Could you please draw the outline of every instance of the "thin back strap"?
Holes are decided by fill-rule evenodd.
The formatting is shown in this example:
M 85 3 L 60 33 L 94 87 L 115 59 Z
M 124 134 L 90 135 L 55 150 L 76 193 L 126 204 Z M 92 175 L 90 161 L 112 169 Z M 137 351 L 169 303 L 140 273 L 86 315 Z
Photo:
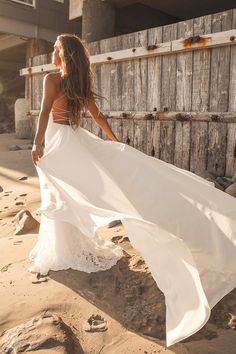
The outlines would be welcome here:
M 63 93 L 61 96 L 57 97 L 54 101 L 54 102 L 60 99 L 65 95 Z
M 69 110 L 65 110 L 65 109 L 57 106 L 53 106 L 55 107 L 60 110 L 58 111 L 59 113 L 62 112 L 71 112 Z M 53 110 L 53 112 L 57 113 L 57 111 Z

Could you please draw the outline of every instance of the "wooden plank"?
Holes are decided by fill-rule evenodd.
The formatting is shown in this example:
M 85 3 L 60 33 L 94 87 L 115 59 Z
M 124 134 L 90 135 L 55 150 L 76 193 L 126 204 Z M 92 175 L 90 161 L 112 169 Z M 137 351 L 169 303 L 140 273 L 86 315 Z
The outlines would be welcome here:
M 177 54 L 177 65 L 176 88 L 176 110 L 185 111 L 191 110 L 192 99 L 191 95 L 192 91 L 192 74 L 193 56 L 192 52 L 182 52 Z M 180 22 L 176 25 L 178 30 L 177 33 L 178 37 L 188 37 L 193 36 L 193 19 L 189 20 Z
M 149 57 L 147 64 L 147 110 L 153 111 L 157 110 L 161 110 L 161 75 L 162 71 L 161 70 L 162 60 L 160 56 L 153 57 Z M 158 45 L 158 43 L 162 42 L 162 27 L 152 28 L 148 29 L 148 35 L 147 42 L 148 46 L 153 45 Z
M 161 121 L 160 128 L 160 159 L 173 164 L 174 162 L 175 139 L 175 122 L 173 121 Z
M 159 158 L 160 152 L 160 123 L 159 121 L 151 120 L 147 120 L 147 154 L 154 157 Z
M 147 121 L 145 120 L 138 120 L 134 119 L 134 147 L 139 150 L 145 153 L 147 153 Z
M 99 65 L 91 64 L 92 74 L 92 89 L 96 94 L 100 94 L 101 96 L 101 65 Z M 92 55 L 100 53 L 100 43 L 98 42 L 92 42 L 87 44 L 90 52 L 90 55 Z M 102 103 L 102 99 L 98 98 L 95 97 L 96 102 L 99 107 L 99 109 L 101 109 Z
M 92 118 L 82 117 L 81 122 L 81 126 L 85 129 L 91 132 L 92 132 Z
M 100 68 L 101 72 L 101 79 L 100 94 L 106 98 L 101 101 L 101 110 L 106 110 L 110 109 L 111 89 L 111 78 L 110 74 L 111 70 L 111 65 L 110 63 L 102 64 Z M 103 53 L 109 52 L 110 48 L 110 42 L 109 38 L 107 39 L 100 40 L 100 52 Z
M 112 111 L 104 112 L 105 117 L 123 119 L 123 118 L 132 119 L 135 117 L 135 119 L 141 119 L 149 120 L 149 119 L 161 121 L 163 120 L 186 121 L 208 121 L 217 122 L 232 123 L 236 122 L 236 112 L 154 112 L 156 113 L 150 112 L 136 112 Z M 39 110 L 30 110 L 30 113 L 35 115 L 39 114 Z M 91 117 L 91 114 L 89 112 L 85 112 L 86 117 Z
M 211 66 L 210 95 L 209 110 L 224 111 L 228 111 L 229 85 L 229 80 L 230 58 L 230 46 L 226 46 L 228 47 L 214 48 L 212 49 Z M 221 32 L 222 30 L 226 30 L 232 26 L 232 13 L 228 11 L 212 15 L 212 32 Z
M 172 52 L 186 52 L 190 50 L 192 51 L 195 50 L 199 50 L 203 48 L 211 48 L 227 46 L 236 44 L 235 43 L 235 41 L 230 39 L 232 38 L 230 37 L 235 36 L 235 30 L 233 29 L 228 30 L 224 29 L 218 33 L 210 33 L 202 35 L 201 34 L 201 39 L 199 41 L 191 42 L 188 41 L 187 38 L 193 36 L 192 34 L 188 35 L 181 35 L 177 36 L 182 38 L 172 42 L 171 51 Z M 180 27 L 184 26 L 183 22 L 179 22 L 178 25 Z M 230 22 L 226 22 L 226 26 L 228 27 Z M 189 20 L 185 22 L 193 21 L 193 19 Z
M 102 130 L 94 120 L 92 120 L 91 132 L 96 135 L 100 137 L 101 139 L 102 137 Z
M 110 89 L 110 109 L 114 110 L 118 110 L 121 108 L 122 100 L 122 63 L 120 62 L 112 62 L 110 65 L 110 72 L 111 84 L 112 82 Z M 113 51 L 117 51 L 122 49 L 122 43 L 121 36 L 116 36 L 118 37 L 114 37 L 110 38 L 110 49 Z
M 236 123 L 230 123 L 228 124 L 227 125 L 227 143 L 226 162 L 226 170 L 225 175 L 229 177 L 231 177 L 235 174 L 236 170 L 236 159 L 234 153 L 235 153 L 236 145 Z
M 171 111 L 176 110 L 176 84 L 175 86 L 176 78 L 176 54 L 172 54 L 161 58 L 161 102 L 160 107 L 161 105 L 161 110 L 167 110 Z M 177 24 L 173 24 L 169 25 L 163 26 L 163 42 L 173 40 L 177 38 Z
M 146 153 L 151 156 L 154 156 L 153 139 L 152 140 L 153 133 L 152 120 L 147 120 L 146 123 L 147 136 L 146 147 Z
M 123 123 L 122 119 L 118 119 L 110 118 L 110 125 L 112 130 L 118 139 L 118 140 L 122 142 Z
M 191 127 L 191 123 L 189 122 L 184 122 L 176 121 L 175 126 L 175 142 L 174 161 L 174 165 L 177 165 L 176 166 L 184 169 L 189 170 L 190 164 L 190 141 Z
M 134 61 L 130 60 L 122 63 L 122 96 L 121 109 L 124 110 L 134 110 Z M 132 33 L 121 36 L 122 42 L 122 47 L 125 48 L 130 48 L 134 47 L 135 41 L 135 37 L 134 33 Z
M 147 62 L 148 58 L 146 57 L 144 58 L 140 58 L 134 61 L 134 93 L 133 91 L 134 97 L 134 110 L 135 110 L 142 111 L 140 110 L 146 111 L 147 107 Z M 142 30 L 144 31 L 139 31 L 134 34 L 135 47 L 146 47 L 147 45 L 147 30 Z
M 204 49 L 197 51 L 193 51 L 193 73 L 192 96 L 192 100 L 191 111 L 207 111 L 209 104 L 209 94 L 210 72 L 211 49 Z M 194 32 L 194 36 L 198 35 L 202 35 L 206 33 L 211 33 L 211 15 L 207 15 L 209 16 L 204 16 L 196 18 L 193 23 Z
M 185 52 L 196 50 L 200 50 L 203 48 L 211 48 L 234 45 L 236 44 L 236 40 L 229 39 L 236 36 L 236 30 L 233 29 L 228 31 L 224 31 L 221 33 L 213 33 L 207 34 L 202 36 L 204 40 L 195 43 L 187 43 L 184 37 L 178 40 L 158 43 L 158 49 L 149 49 L 145 47 L 135 47 L 134 45 L 127 49 L 120 50 L 112 52 L 110 51 L 102 53 L 104 54 L 91 55 L 90 59 L 92 64 L 107 64 L 109 65 L 113 62 L 120 62 L 137 60 L 140 58 L 148 58 L 156 56 L 170 55 L 174 53 Z M 20 69 L 20 76 L 53 71 L 58 71 L 58 68 L 54 64 L 50 63 L 51 64 L 40 65 L 33 67 L 24 68 Z M 122 41 L 124 46 L 125 41 L 123 37 L 134 36 L 135 32 L 121 36 Z M 111 39 L 104 39 L 99 42 L 109 41 Z M 182 22 L 178 23 L 179 26 L 184 26 Z M 172 24 L 171 26 L 175 26 L 178 24 Z M 163 32 L 164 30 L 165 26 L 163 28 Z
M 208 122 L 199 122 L 195 121 L 191 123 L 190 154 L 190 171 L 197 174 L 197 175 L 201 175 L 203 170 L 204 171 L 205 171 L 207 166 L 207 159 L 208 137 Z
M 230 68 L 229 87 L 229 105 L 228 110 L 231 111 L 236 111 L 236 46 L 231 46 L 230 49 L 231 53 L 230 54 Z M 232 28 L 235 29 L 236 27 L 236 9 L 233 10 L 232 23 Z
M 125 48 L 124 45 L 122 50 L 110 52 L 112 51 L 110 51 L 103 54 L 96 55 L 91 58 L 92 62 L 99 64 L 122 61 L 131 60 L 147 57 L 166 54 L 170 52 L 171 48 L 171 44 L 170 42 L 166 42 L 164 43 L 158 43 L 158 48 L 154 49 L 148 49 L 145 47 L 137 46 L 133 45 Z M 136 32 L 132 32 L 121 36 L 121 40 L 122 40 L 124 44 L 124 38 L 127 37 L 134 37 Z
M 227 137 L 227 123 L 221 123 L 209 122 L 208 141 L 208 148 L 207 167 L 207 171 L 212 173 L 217 176 L 225 176 L 226 157 Z
M 134 120 L 129 118 L 122 118 L 123 123 L 122 126 L 122 142 L 123 142 L 131 146 L 134 146 Z

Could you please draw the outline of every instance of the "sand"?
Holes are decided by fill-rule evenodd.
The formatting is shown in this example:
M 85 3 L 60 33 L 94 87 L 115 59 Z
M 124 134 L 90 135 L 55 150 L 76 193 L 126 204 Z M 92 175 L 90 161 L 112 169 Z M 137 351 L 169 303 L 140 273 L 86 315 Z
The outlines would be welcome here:
M 47 313 L 59 315 L 74 334 L 81 346 L 83 353 L 92 354 L 137 354 L 172 353 L 183 354 L 187 353 L 196 354 L 235 354 L 236 342 L 236 332 L 227 327 L 227 311 L 236 311 L 236 294 L 234 290 L 216 306 L 209 322 L 204 328 L 195 335 L 182 342 L 167 348 L 165 346 L 165 311 L 164 296 L 157 287 L 143 259 L 131 245 L 121 224 L 112 228 L 101 228 L 99 232 L 101 236 L 121 245 L 127 255 L 109 270 L 97 273 L 86 273 L 70 269 L 58 271 L 51 271 L 47 277 L 37 279 L 36 275 L 27 271 L 30 264 L 27 255 L 37 241 L 38 228 L 22 235 L 14 235 L 15 226 L 12 221 L 17 212 L 23 209 L 29 210 L 33 217 L 40 222 L 40 218 L 36 214 L 36 210 L 40 205 L 39 183 L 36 170 L 31 160 L 31 150 L 9 151 L 8 147 L 13 144 L 26 145 L 30 140 L 16 139 L 15 134 L 0 134 L 0 155 L 1 167 L 0 186 L 4 189 L 0 194 L 0 299 L 0 353 L 3 353 L 4 343 L 3 338 L 7 331 L 14 327 L 25 323 L 34 317 Z M 85 328 L 88 318 L 93 314 L 101 315 L 107 322 L 107 330 L 103 332 L 87 332 Z M 45 341 L 40 350 L 26 351 L 30 353 L 72 353 L 56 346 L 48 348 Z M 27 176 L 24 180 L 17 180 L 23 176 Z

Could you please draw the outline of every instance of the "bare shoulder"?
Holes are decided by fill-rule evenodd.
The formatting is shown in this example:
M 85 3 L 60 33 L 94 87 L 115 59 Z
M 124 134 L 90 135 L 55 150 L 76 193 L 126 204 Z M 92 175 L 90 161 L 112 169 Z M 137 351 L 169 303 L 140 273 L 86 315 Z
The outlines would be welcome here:
M 44 80 L 44 85 L 46 90 L 47 89 L 51 91 L 54 91 L 55 95 L 57 93 L 60 87 L 60 83 L 61 77 L 60 73 L 47 73 L 44 77 L 43 82 Z

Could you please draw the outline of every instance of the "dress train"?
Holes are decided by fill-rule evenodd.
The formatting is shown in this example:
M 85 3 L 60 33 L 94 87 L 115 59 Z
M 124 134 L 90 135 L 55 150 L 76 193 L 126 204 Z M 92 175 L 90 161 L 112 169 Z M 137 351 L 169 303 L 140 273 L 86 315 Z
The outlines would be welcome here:
M 41 205 L 37 212 L 42 215 L 37 243 L 28 255 L 32 265 L 29 271 L 47 274 L 49 270 L 57 270 L 71 268 L 86 272 L 95 272 L 111 268 L 123 255 L 122 248 L 110 241 L 105 241 L 97 235 L 96 230 L 114 220 L 121 220 L 132 245 L 142 255 L 158 286 L 164 292 L 166 305 L 166 341 L 167 347 L 186 338 L 198 331 L 209 319 L 211 308 L 236 286 L 236 199 L 229 195 L 215 188 L 213 183 L 206 180 L 195 174 L 153 157 L 149 156 L 126 144 L 102 139 L 81 127 L 73 131 L 72 126 L 54 123 L 51 111 L 45 137 L 44 155 L 39 161 L 36 167 L 40 183 Z

